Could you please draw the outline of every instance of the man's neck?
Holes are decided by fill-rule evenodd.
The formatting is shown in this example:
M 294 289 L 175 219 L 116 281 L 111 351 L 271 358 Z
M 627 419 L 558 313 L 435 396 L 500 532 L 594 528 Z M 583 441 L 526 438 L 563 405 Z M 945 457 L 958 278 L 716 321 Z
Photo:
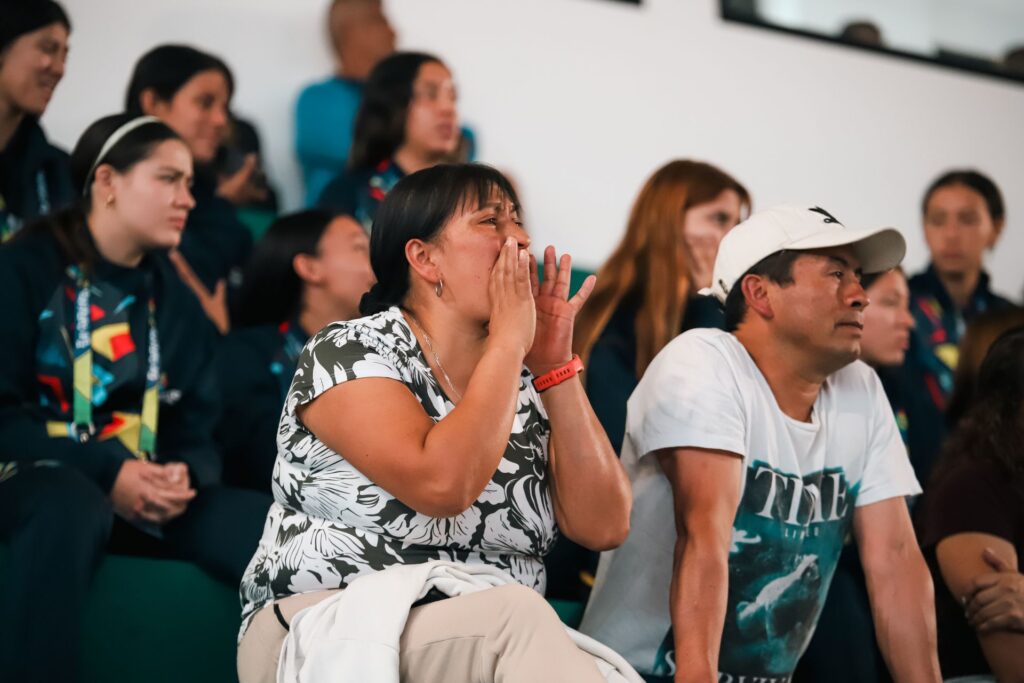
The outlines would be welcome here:
M 441 158 L 428 157 L 412 150 L 407 146 L 402 146 L 394 155 L 395 160 L 404 173 L 411 174 L 423 169 L 431 167 L 441 162 Z
M 943 273 L 936 271 L 938 277 L 943 287 L 958 310 L 962 310 L 967 307 L 980 279 L 980 271 L 973 271 L 962 273 Z
M 336 59 L 336 64 L 335 71 L 337 76 L 346 80 L 365 81 L 375 64 L 375 60 L 369 59 L 358 53 L 350 53 L 352 54 L 339 55 Z
M 811 368 L 806 355 L 768 334 L 742 327 L 734 334 L 750 355 L 767 382 L 782 412 L 791 418 L 803 422 L 810 422 L 813 406 L 828 374 Z
M 25 117 L 24 111 L 20 110 L 4 99 L 0 98 L 0 151 L 5 150 Z

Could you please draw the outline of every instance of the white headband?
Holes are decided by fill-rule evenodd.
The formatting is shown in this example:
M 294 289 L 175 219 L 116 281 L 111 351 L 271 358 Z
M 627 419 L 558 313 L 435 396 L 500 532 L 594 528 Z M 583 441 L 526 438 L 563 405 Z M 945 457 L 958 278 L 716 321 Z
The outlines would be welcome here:
M 115 130 L 106 140 L 85 178 L 85 186 L 83 189 L 83 195 L 88 197 L 91 187 L 91 182 L 94 173 L 105 157 L 115 145 L 129 133 L 143 125 L 155 122 L 162 122 L 158 117 L 146 115 L 135 118 L 125 123 Z

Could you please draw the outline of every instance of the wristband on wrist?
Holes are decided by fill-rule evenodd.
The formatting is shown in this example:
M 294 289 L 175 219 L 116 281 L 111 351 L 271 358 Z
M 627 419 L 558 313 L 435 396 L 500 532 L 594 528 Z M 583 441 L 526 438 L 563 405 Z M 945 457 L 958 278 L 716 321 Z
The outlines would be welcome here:
M 564 365 L 554 369 L 538 377 L 534 378 L 533 383 L 535 388 L 538 392 L 542 392 L 565 381 L 574 377 L 584 370 L 584 366 L 578 354 L 573 354 L 572 359 Z

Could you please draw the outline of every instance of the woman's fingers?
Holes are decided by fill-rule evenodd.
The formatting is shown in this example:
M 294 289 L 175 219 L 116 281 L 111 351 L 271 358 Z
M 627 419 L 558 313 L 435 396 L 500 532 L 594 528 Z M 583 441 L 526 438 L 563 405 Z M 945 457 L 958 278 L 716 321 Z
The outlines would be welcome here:
M 560 299 L 565 300 L 569 299 L 571 272 L 571 257 L 567 254 L 563 254 L 558 261 L 558 269 L 552 294 Z
M 572 307 L 575 313 L 578 313 L 591 294 L 596 284 L 597 279 L 596 275 L 590 274 L 584 281 L 577 292 L 568 302 Z
M 557 276 L 556 263 L 556 254 L 555 249 L 552 245 L 548 245 L 545 249 L 543 254 L 544 264 L 543 282 L 541 284 L 541 289 L 548 293 L 554 285 Z
M 516 244 L 516 261 L 515 284 L 516 293 L 521 296 L 527 296 L 531 295 L 530 269 L 530 256 L 526 249 L 521 249 Z
M 535 298 L 538 295 L 540 286 L 539 281 L 538 266 L 537 261 L 534 255 L 530 254 L 529 259 L 530 281 L 532 294 Z

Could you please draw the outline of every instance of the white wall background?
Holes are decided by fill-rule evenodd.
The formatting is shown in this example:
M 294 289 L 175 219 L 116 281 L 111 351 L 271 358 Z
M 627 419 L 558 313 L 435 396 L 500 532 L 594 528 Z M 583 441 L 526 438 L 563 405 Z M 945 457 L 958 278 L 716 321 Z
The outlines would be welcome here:
M 1024 243 L 1024 87 L 720 21 L 717 0 L 644 0 L 642 7 L 597 0 L 385 0 L 403 48 L 433 50 L 449 63 L 461 87 L 461 115 L 479 131 L 481 159 L 510 172 L 518 180 L 534 238 L 570 250 L 583 266 L 598 266 L 618 241 L 635 192 L 654 168 L 675 157 L 711 160 L 736 176 L 752 191 L 757 208 L 791 200 L 820 203 L 851 226 L 896 225 L 908 238 L 911 271 L 926 263 L 918 206 L 923 189 L 940 172 L 952 166 L 975 166 L 990 174 L 1002 187 L 1008 206 L 1009 228 L 989 264 L 997 289 L 1018 299 L 1022 290 Z M 134 59 L 158 42 L 183 41 L 219 54 L 234 68 L 238 85 L 234 108 L 256 121 L 262 132 L 271 175 L 291 209 L 301 201 L 299 178 L 291 150 L 292 105 L 302 85 L 331 71 L 321 23 L 327 0 L 176 0 L 158 3 L 135 0 L 64 0 L 74 24 L 68 70 L 43 121 L 54 139 L 69 148 L 89 121 L 120 108 Z

